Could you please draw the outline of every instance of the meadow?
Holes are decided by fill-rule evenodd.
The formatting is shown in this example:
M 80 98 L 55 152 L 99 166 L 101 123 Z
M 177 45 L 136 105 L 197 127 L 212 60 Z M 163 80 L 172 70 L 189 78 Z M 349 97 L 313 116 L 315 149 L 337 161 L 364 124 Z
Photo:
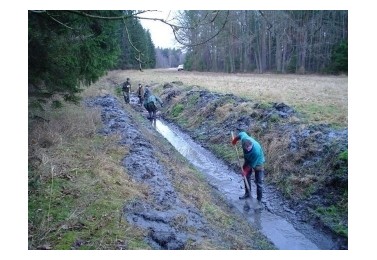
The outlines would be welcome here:
M 287 75 L 277 74 L 234 74 L 203 72 L 178 71 L 175 69 L 154 69 L 141 71 L 137 70 L 117 71 L 109 72 L 108 76 L 114 79 L 119 84 L 129 77 L 135 92 L 138 82 L 144 85 L 151 84 L 159 84 L 173 82 L 181 82 L 187 86 L 199 86 L 210 91 L 227 94 L 229 93 L 261 103 L 284 103 L 293 108 L 311 123 L 328 124 L 335 126 L 348 127 L 348 76 L 314 75 L 296 75 L 291 74 Z

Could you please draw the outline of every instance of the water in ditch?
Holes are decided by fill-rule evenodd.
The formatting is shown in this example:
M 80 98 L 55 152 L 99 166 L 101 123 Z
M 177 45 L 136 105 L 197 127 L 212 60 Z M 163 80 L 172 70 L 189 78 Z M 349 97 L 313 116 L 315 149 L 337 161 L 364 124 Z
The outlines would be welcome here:
M 333 245 L 331 240 L 321 239 L 321 242 L 316 244 L 309 239 L 306 235 L 296 229 L 293 225 L 283 218 L 272 213 L 266 209 L 258 209 L 255 194 L 250 198 L 246 200 L 239 200 L 239 196 L 244 192 L 241 175 L 236 173 L 220 160 L 203 147 L 196 143 L 186 134 L 181 131 L 176 127 L 161 120 L 156 120 L 153 124 L 157 131 L 171 143 L 176 149 L 180 153 L 186 158 L 206 177 L 208 182 L 223 195 L 225 199 L 235 208 L 257 229 L 273 242 L 278 249 L 293 250 L 304 250 L 331 249 Z M 251 188 L 252 192 L 257 190 L 253 182 Z M 264 199 L 268 200 L 268 197 Z

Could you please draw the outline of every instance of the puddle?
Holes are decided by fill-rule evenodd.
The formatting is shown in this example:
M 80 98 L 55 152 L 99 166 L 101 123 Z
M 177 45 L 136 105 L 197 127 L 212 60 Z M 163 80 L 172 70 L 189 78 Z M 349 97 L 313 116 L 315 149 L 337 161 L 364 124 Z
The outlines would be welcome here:
M 220 160 L 207 150 L 193 141 L 188 135 L 182 132 L 176 127 L 160 120 L 156 120 L 153 124 L 157 131 L 163 136 L 186 158 L 204 175 L 209 183 L 223 195 L 225 199 L 230 205 L 238 210 L 252 225 L 263 233 L 278 249 L 295 250 L 308 250 L 331 249 L 335 246 L 330 239 L 322 238 L 318 239 L 319 234 L 314 234 L 309 226 L 308 229 L 315 238 L 321 242 L 316 244 L 309 239 L 303 233 L 298 231 L 295 227 L 286 220 L 270 212 L 267 207 L 263 209 L 256 209 L 257 201 L 255 197 L 242 201 L 237 198 L 244 193 L 241 175 L 236 173 Z M 255 193 L 256 187 L 252 181 L 251 188 Z M 269 199 L 266 195 L 264 200 L 268 201 Z

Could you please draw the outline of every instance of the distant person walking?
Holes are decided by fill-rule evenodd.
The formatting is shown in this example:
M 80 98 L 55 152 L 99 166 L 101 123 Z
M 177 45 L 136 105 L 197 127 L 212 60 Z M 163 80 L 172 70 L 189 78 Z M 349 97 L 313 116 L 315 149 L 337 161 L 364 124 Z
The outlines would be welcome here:
M 254 170 L 255 174 L 255 182 L 257 189 L 257 200 L 260 207 L 263 193 L 264 166 L 265 160 L 263 150 L 261 146 L 254 138 L 250 136 L 242 129 L 238 129 L 238 134 L 234 137 L 232 141 L 232 145 L 236 145 L 237 141 L 241 140 L 243 150 L 244 158 L 244 163 L 242 167 L 242 173 L 246 178 L 249 188 L 250 186 L 251 175 Z M 245 199 L 251 196 L 250 192 L 247 188 L 245 181 L 244 180 L 245 188 L 245 194 L 238 199 Z
M 143 87 L 139 82 L 139 87 L 137 91 L 137 94 L 139 98 L 139 104 L 142 105 L 143 103 L 144 95 L 144 91 Z
M 146 110 L 148 111 L 149 115 L 149 119 L 156 119 L 157 105 L 158 102 L 162 108 L 163 107 L 163 103 L 162 100 L 158 97 L 152 94 L 147 85 L 145 90 L 144 97 L 144 102 L 143 104 Z
M 130 103 L 130 97 L 131 85 L 130 78 L 127 78 L 126 82 L 123 83 L 122 88 L 124 99 L 126 103 Z

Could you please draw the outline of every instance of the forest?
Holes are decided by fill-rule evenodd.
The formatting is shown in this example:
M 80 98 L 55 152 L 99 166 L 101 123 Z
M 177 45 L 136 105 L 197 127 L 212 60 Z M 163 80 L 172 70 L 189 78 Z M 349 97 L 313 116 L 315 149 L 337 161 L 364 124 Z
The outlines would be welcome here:
M 156 68 L 177 68 L 178 66 L 179 65 L 184 63 L 185 59 L 185 54 L 186 54 L 182 49 L 160 48 L 156 48 Z
M 172 21 L 150 18 L 171 27 L 177 41 L 182 45 L 182 49 L 156 49 L 152 41 L 150 32 L 142 27 L 139 19 L 149 19 L 138 15 L 149 11 L 134 11 L 130 10 L 116 11 L 58 11 L 30 11 L 28 13 L 28 65 L 29 97 L 36 97 L 31 104 L 39 107 L 42 101 L 56 94 L 62 95 L 66 101 L 75 101 L 82 88 L 95 82 L 109 70 L 120 69 L 139 69 L 175 67 L 184 62 L 186 70 L 236 73 L 248 72 L 257 73 L 306 73 L 339 74 L 348 72 L 348 11 L 307 10 L 283 11 L 262 11 L 252 10 L 230 11 L 205 11 L 195 10 L 180 11 Z M 61 106 L 60 102 L 55 101 L 54 106 Z
M 179 35 L 188 47 L 187 59 L 185 64 L 187 69 L 203 71 L 217 71 L 233 73 L 238 72 L 251 72 L 262 73 L 266 72 L 287 73 L 334 73 L 347 72 L 348 68 L 347 63 L 348 11 L 307 10 L 295 11 L 266 11 L 243 10 L 239 11 L 226 11 L 211 14 L 209 19 L 207 11 L 184 11 L 179 14 L 189 30 L 181 30 Z M 194 25 L 203 20 L 208 20 L 208 22 L 199 27 Z M 215 38 L 206 41 L 206 37 L 214 34 L 218 32 Z M 204 43 L 196 45 L 199 41 Z
M 139 20 L 134 18 L 136 12 L 130 11 L 29 11 L 28 24 L 28 65 L 29 97 L 35 97 L 33 105 L 39 106 L 41 102 L 55 94 L 63 95 L 65 101 L 76 101 L 78 92 L 82 92 L 82 88 L 95 82 L 109 70 L 118 69 L 155 68 L 155 49 L 149 32 L 142 28 Z M 55 106 L 59 106 L 60 102 L 54 102 Z

